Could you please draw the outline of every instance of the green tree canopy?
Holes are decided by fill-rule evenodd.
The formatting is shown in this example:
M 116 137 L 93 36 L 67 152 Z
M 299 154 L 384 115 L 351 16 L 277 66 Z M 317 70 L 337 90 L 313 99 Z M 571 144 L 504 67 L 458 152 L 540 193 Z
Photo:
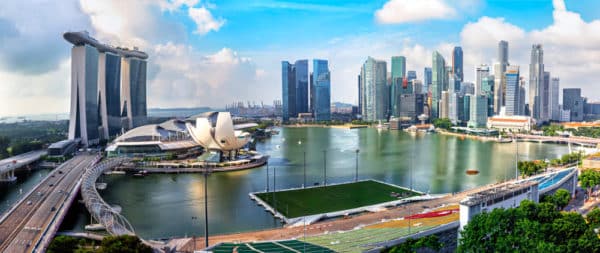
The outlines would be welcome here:
M 152 248 L 142 243 L 138 237 L 129 235 L 123 235 L 121 236 L 116 236 L 106 237 L 102 240 L 101 244 L 100 253 L 152 253 Z
M 537 204 L 525 199 L 518 208 L 502 209 L 495 209 L 490 212 L 485 212 L 474 216 L 461 232 L 461 237 L 458 252 L 600 252 L 600 239 L 594 235 L 592 226 L 586 223 L 582 216 L 576 213 L 560 213 L 553 203 L 543 203 Z

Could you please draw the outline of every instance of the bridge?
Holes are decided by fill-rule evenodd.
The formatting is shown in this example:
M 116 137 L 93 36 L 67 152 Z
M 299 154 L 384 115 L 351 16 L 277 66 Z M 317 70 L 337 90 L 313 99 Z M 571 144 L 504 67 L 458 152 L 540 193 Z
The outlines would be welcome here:
M 46 177 L 0 218 L 0 252 L 44 252 L 57 231 L 69 208 L 76 197 L 81 183 L 82 175 L 86 169 L 91 167 L 100 160 L 100 156 L 93 154 L 81 154 L 67 161 L 51 172 Z
M 600 139 L 594 138 L 575 136 L 570 137 L 550 136 L 533 135 L 525 134 L 516 134 L 515 137 L 520 141 L 527 141 L 545 143 L 573 144 L 577 145 L 591 147 L 597 147 L 600 143 Z
M 14 173 L 15 170 L 33 163 L 40 159 L 42 156 L 47 154 L 47 150 L 39 150 L 37 151 L 33 151 L 22 154 L 4 159 L 0 161 L 0 182 L 12 182 L 16 180 Z

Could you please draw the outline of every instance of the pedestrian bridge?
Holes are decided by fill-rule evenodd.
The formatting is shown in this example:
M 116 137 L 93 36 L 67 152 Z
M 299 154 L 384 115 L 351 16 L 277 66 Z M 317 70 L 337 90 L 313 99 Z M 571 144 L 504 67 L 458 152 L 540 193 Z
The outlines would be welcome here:
M 1 160 L 0 161 L 0 182 L 12 182 L 16 180 L 14 173 L 15 170 L 29 165 L 36 162 L 43 156 L 47 154 L 47 150 L 39 150 L 37 151 L 33 151 L 11 157 Z
M 112 235 L 135 235 L 134 229 L 131 225 L 123 216 L 118 213 L 108 204 L 102 199 L 96 188 L 96 181 L 104 172 L 117 166 L 131 159 L 127 158 L 114 158 L 102 162 L 87 170 L 82 177 L 81 194 L 87 209 L 90 213 L 93 219 L 97 221 Z
M 592 147 L 597 147 L 600 143 L 600 139 L 584 137 L 580 137 L 576 136 L 572 137 L 548 136 L 535 135 L 523 134 L 517 134 L 515 137 L 520 141 L 524 141 L 544 143 L 572 144 L 581 146 Z

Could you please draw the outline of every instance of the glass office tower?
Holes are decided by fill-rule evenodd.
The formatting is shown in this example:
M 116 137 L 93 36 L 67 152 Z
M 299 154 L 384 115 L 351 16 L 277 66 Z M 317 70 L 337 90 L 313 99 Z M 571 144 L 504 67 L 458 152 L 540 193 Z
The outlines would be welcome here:
M 314 89 L 314 93 L 311 89 L 311 94 L 314 94 L 313 104 L 312 106 L 314 110 L 314 116 L 316 121 L 327 121 L 331 120 L 331 113 L 330 106 L 331 108 L 330 93 L 330 72 L 328 68 L 328 61 L 324 60 L 314 59 L 313 62 L 313 71 L 311 80 L 313 84 L 311 88 Z

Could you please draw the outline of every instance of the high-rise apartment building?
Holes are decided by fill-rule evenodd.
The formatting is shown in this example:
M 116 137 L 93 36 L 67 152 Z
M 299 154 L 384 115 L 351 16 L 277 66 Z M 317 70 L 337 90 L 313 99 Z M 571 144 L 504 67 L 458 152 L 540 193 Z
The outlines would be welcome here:
M 431 112 L 430 119 L 434 119 L 440 117 L 440 103 L 442 91 L 447 90 L 447 87 L 446 80 L 447 82 L 446 64 L 444 59 L 439 52 L 435 51 L 432 55 L 432 80 L 430 88 L 431 94 Z
M 531 52 L 531 58 L 529 68 L 529 110 L 532 116 L 537 122 L 539 124 L 543 123 L 542 108 L 543 103 L 544 105 L 543 97 L 544 93 L 543 88 L 544 84 L 543 82 L 544 74 L 543 53 L 543 49 L 541 44 L 533 44 Z
M 311 80 L 313 79 L 311 89 L 311 94 L 314 94 L 314 98 L 311 102 L 315 104 L 311 107 L 314 109 L 313 113 L 316 121 L 331 121 L 331 116 L 330 85 L 330 72 L 328 68 L 328 60 L 313 59 L 313 70 Z
M 461 82 L 464 81 L 463 64 L 463 52 L 461 47 L 457 46 L 458 47 L 454 47 L 452 54 L 452 73 L 458 77 L 457 79 Z
M 386 120 L 389 106 L 389 90 L 387 86 L 387 69 L 386 62 L 373 59 L 372 57 L 368 57 L 361 69 L 362 98 L 362 111 L 363 119 L 369 121 Z
M 360 73 L 357 77 L 358 89 L 358 114 L 361 114 L 362 112 L 362 106 L 363 108 L 362 101 L 362 82 L 361 84 L 362 79 Z
M 401 94 L 399 101 L 400 101 L 399 106 L 399 113 L 398 117 L 403 118 L 409 118 L 411 122 L 416 122 L 418 115 L 423 114 L 424 102 L 424 94 L 414 93 L 416 94 Z

